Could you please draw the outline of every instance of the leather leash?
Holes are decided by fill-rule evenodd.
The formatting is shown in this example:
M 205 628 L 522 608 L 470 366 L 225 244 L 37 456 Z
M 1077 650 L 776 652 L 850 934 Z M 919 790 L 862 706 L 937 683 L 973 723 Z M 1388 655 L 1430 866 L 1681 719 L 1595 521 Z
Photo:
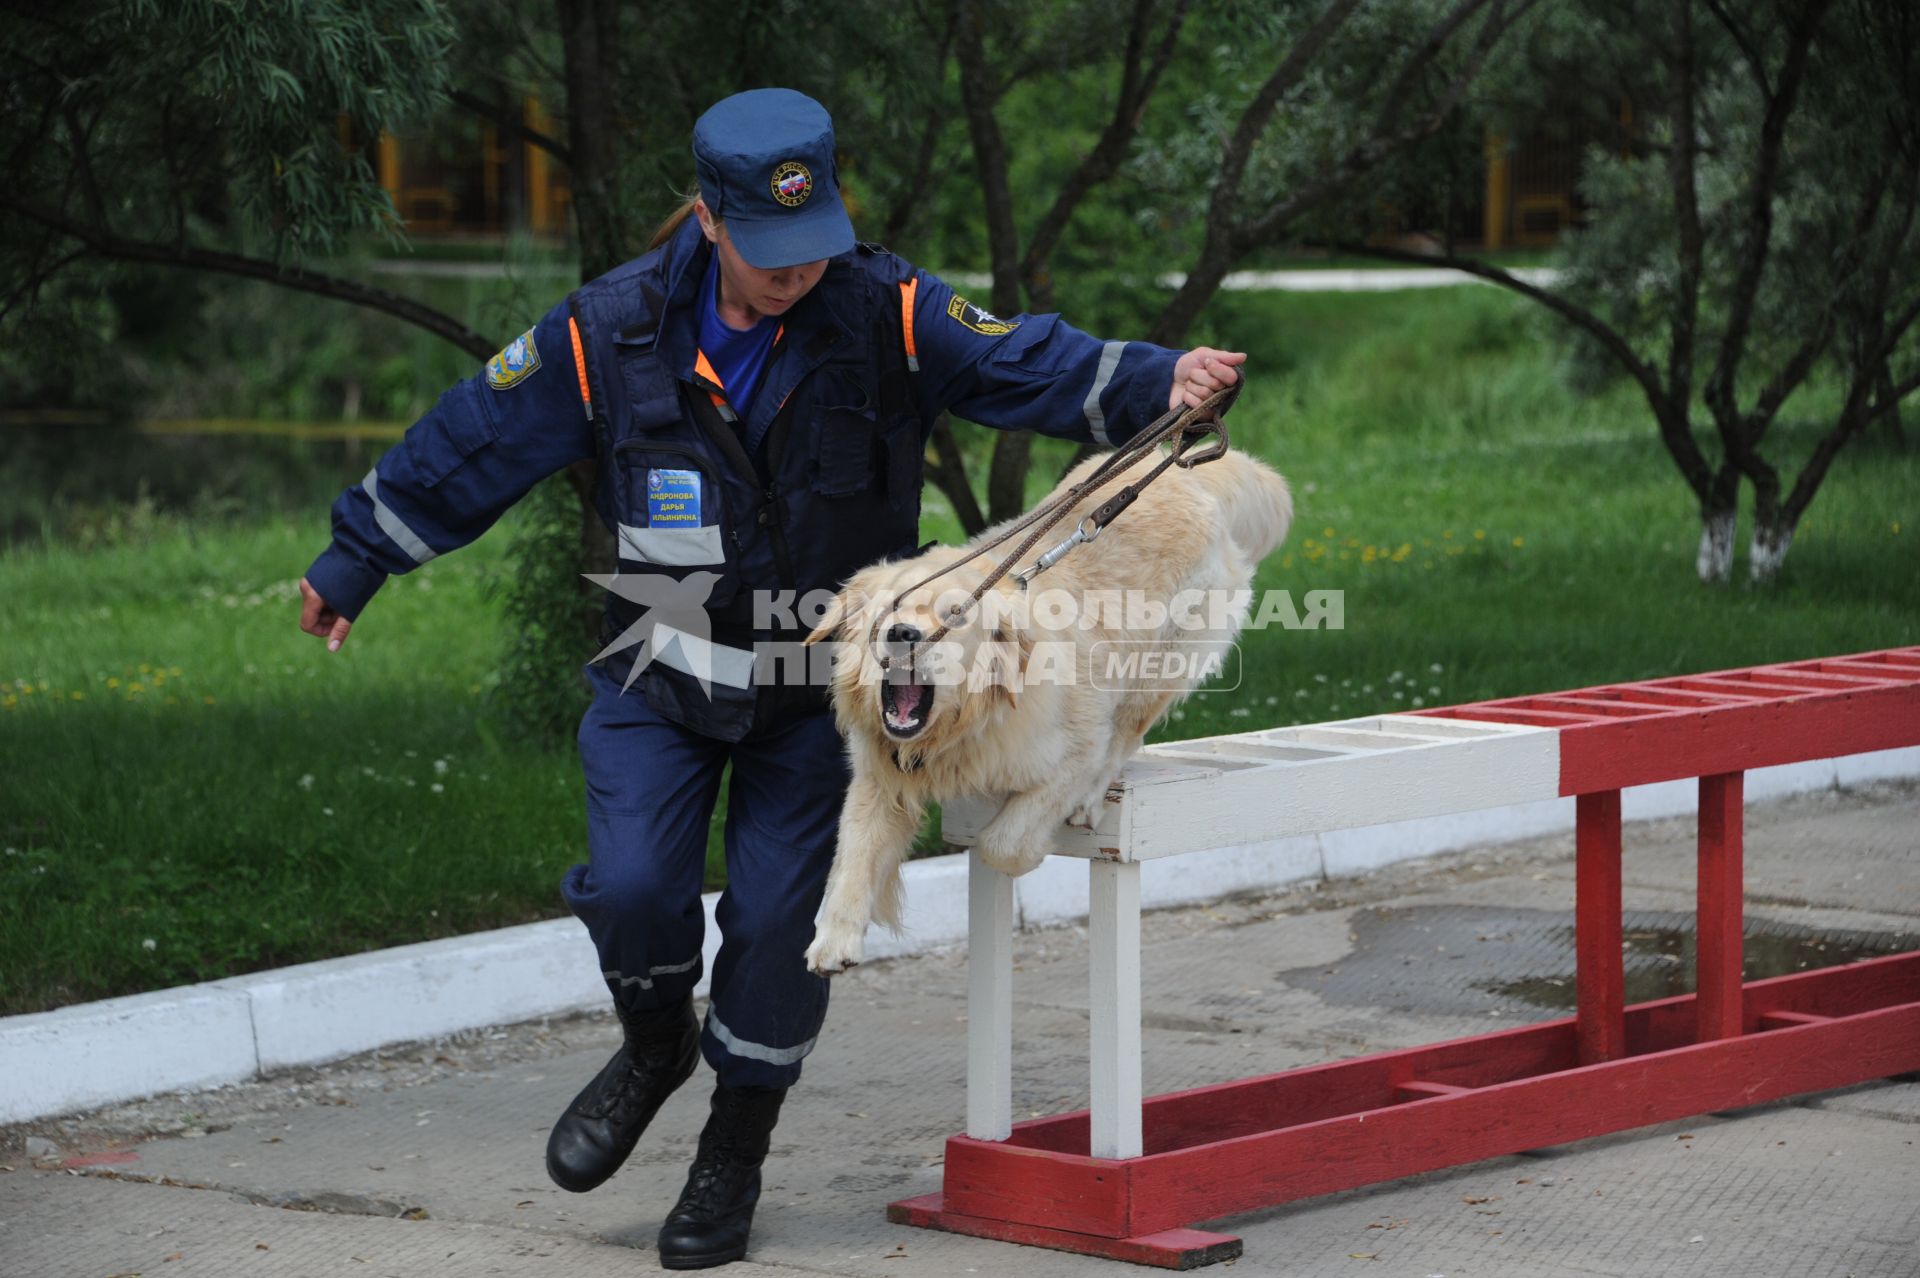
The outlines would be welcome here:
M 901 598 L 971 562 L 1026 531 L 1025 539 L 971 593 L 966 603 L 951 610 L 934 632 L 914 642 L 906 656 L 913 657 L 920 646 L 938 643 L 977 606 L 986 593 L 1013 571 L 1013 567 L 1087 495 L 1104 487 L 1160 445 L 1173 439 L 1173 448 L 1146 476 L 1124 486 L 1079 522 L 1074 532 L 1015 575 L 1024 589 L 1036 575 L 1055 565 L 1077 546 L 1091 542 L 1139 498 L 1143 490 L 1173 465 L 1187 469 L 1218 459 L 1230 449 L 1224 414 L 1238 398 L 1245 383 L 1244 369 L 1237 380 L 1196 405 L 1170 410 L 1105 458 L 1090 475 L 1066 491 L 1049 499 L 959 560 L 894 593 L 888 607 L 877 615 L 866 639 L 871 651 L 882 622 L 896 611 Z M 883 671 L 891 668 L 892 656 L 884 652 L 877 658 Z M 1195 452 L 1195 445 L 1211 434 L 1216 442 Z

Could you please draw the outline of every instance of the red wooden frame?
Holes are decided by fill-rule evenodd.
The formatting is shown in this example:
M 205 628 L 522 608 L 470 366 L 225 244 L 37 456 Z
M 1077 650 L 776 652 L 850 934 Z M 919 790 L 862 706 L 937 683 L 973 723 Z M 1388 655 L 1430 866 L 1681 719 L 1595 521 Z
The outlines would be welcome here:
M 1427 710 L 1427 715 L 1559 728 L 1562 794 L 1576 796 L 1576 1015 L 1561 1020 L 1150 1098 L 1143 1105 L 1145 1151 L 1139 1159 L 1092 1159 L 1087 1111 L 1018 1123 L 1006 1142 L 948 1139 L 942 1192 L 893 1204 L 888 1215 L 897 1222 L 1183 1270 L 1239 1255 L 1239 1239 L 1189 1228 L 1192 1222 L 1619 1130 L 1920 1070 L 1920 952 L 1743 984 L 1742 774 L 1753 767 L 1920 744 L 1920 647 Z M 1697 993 L 1624 1008 L 1621 942 L 1621 787 L 1689 777 L 1700 778 Z

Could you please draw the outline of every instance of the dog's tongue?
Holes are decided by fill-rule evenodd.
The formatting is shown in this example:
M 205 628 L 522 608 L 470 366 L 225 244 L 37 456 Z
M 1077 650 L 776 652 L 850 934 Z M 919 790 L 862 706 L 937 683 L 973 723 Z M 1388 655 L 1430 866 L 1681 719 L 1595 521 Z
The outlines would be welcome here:
M 925 692 L 921 685 L 909 682 L 892 686 L 892 697 L 895 713 L 902 719 L 908 719 L 919 706 Z

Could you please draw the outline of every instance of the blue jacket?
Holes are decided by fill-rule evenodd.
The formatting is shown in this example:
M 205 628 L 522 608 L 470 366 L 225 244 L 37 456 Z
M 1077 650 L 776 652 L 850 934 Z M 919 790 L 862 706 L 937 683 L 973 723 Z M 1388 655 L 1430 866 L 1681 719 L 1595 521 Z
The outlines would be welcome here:
M 738 418 L 696 347 L 701 286 L 711 249 L 692 218 L 663 246 L 583 286 L 469 379 L 455 386 L 333 506 L 333 541 L 306 573 L 313 588 L 344 616 L 356 619 L 384 579 L 475 540 L 538 481 L 574 461 L 599 458 L 598 513 L 619 542 L 619 575 L 700 588 L 717 646 L 690 635 L 681 647 L 704 649 L 695 661 L 659 640 L 641 685 L 657 710 L 702 731 L 736 740 L 756 718 L 751 643 L 766 634 L 746 606 L 752 592 L 831 590 L 865 563 L 915 548 L 926 438 L 942 410 L 995 428 L 1036 430 L 1073 441 L 1118 444 L 1165 412 L 1177 350 L 1093 338 L 1052 315 L 995 318 L 884 249 L 864 244 L 830 262 L 819 284 L 790 309 L 748 414 Z M 606 637 L 618 635 L 644 608 L 610 595 Z

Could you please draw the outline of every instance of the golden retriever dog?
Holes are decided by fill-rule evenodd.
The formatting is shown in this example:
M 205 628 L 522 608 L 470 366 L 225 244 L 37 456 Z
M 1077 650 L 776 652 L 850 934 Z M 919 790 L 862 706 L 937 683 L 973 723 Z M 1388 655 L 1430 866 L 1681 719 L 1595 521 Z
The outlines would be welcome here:
M 973 605 L 967 600 L 1021 538 L 953 567 L 1006 526 L 987 530 L 966 547 L 938 546 L 916 557 L 870 565 L 847 582 L 806 642 L 834 639 L 831 693 L 837 725 L 847 743 L 853 774 L 808 964 L 815 973 L 832 974 L 860 961 L 870 919 L 898 928 L 901 905 L 900 867 L 930 804 L 969 795 L 1007 796 L 974 845 L 986 865 L 1017 876 L 1039 865 L 1061 821 L 1092 826 L 1109 786 L 1150 729 L 1202 679 L 1169 677 L 1136 654 L 1180 647 L 1203 676 L 1214 671 L 1246 619 L 1255 564 L 1282 541 L 1292 518 L 1291 496 L 1282 477 L 1254 457 L 1233 451 L 1202 466 L 1169 468 L 1108 526 L 1027 583 L 1009 574 Z M 1132 463 L 1125 476 L 1088 495 L 1014 567 L 1023 569 L 1128 481 L 1138 480 L 1163 455 L 1155 449 Z M 1055 495 L 1072 488 L 1100 463 L 1096 457 L 1070 472 Z M 924 642 L 944 624 L 951 628 L 937 643 Z

